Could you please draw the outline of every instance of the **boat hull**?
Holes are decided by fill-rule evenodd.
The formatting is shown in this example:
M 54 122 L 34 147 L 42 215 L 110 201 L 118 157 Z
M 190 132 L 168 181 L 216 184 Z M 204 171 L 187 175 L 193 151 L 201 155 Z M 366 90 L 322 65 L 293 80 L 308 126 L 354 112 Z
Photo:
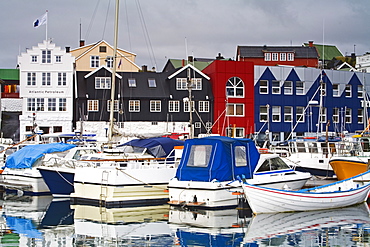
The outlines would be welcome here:
M 46 167 L 39 167 L 38 169 L 49 189 L 51 194 L 55 197 L 69 197 L 71 193 L 75 192 L 74 191 L 74 187 L 73 183 L 74 179 L 74 169 L 72 168 L 47 167 Z
M 176 168 L 165 168 L 153 167 L 123 170 L 115 167 L 97 167 L 95 168 L 87 167 L 75 169 L 74 191 L 71 195 L 71 202 L 77 204 L 102 205 L 109 207 L 113 207 L 128 206 L 144 204 L 149 204 L 164 203 L 168 201 L 168 189 L 167 191 L 168 182 L 175 174 Z
M 355 176 L 364 172 L 367 171 L 368 164 L 364 161 L 358 158 L 359 157 L 351 156 L 353 157 L 343 158 L 337 158 L 330 160 L 330 164 L 334 171 L 337 176 L 338 180 L 342 180 Z
M 330 184 L 309 189 L 305 189 L 297 191 L 288 191 L 272 189 L 264 187 L 252 185 L 247 183 L 242 184 L 245 196 L 254 214 L 263 213 L 271 213 L 284 212 L 303 211 L 327 209 L 344 207 L 354 205 L 363 202 L 367 199 L 370 189 L 370 185 L 369 181 L 370 177 L 370 173 L 368 172 L 349 179 L 340 181 Z

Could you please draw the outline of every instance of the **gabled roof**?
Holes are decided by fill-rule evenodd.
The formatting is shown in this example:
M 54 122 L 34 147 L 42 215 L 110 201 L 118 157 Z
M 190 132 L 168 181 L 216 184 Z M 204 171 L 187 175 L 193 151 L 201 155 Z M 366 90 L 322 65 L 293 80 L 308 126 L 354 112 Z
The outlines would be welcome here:
M 317 52 L 316 48 L 312 47 L 298 46 L 268 46 L 264 45 L 266 46 L 238 46 L 237 49 L 237 54 L 241 58 L 245 57 L 248 58 L 262 58 L 264 57 L 264 53 L 269 52 L 293 52 L 295 58 L 318 58 L 319 56 L 318 52 Z
M 343 55 L 336 46 L 332 45 L 327 45 L 313 44 L 314 48 L 315 46 L 317 50 L 320 58 L 326 60 L 330 60 L 338 56 L 343 57 Z M 309 45 L 308 43 L 304 43 L 304 44 L 307 48 Z
M 337 70 L 352 71 L 356 71 L 358 70 L 352 67 L 354 66 L 352 66 L 346 62 L 344 62 L 339 66 L 338 66 Z
M 194 62 L 191 62 L 195 68 L 199 69 L 201 71 L 214 61 L 214 59 L 204 59 L 194 58 Z M 168 63 L 171 63 L 174 68 L 177 69 L 182 67 L 190 63 L 188 60 L 178 59 L 170 59 L 169 58 Z
M 205 74 L 189 63 L 185 66 L 178 70 L 174 73 L 169 76 L 168 79 L 171 79 L 182 72 L 188 68 L 191 68 L 192 69 L 202 76 L 208 80 L 210 80 L 210 77 Z
M 104 65 L 102 66 L 101 66 L 93 71 L 85 75 L 84 78 L 87 78 L 94 74 L 100 70 L 104 68 L 105 69 L 108 71 L 112 74 L 113 72 L 112 70 Z M 122 79 L 122 76 L 117 73 L 116 72 L 116 77 L 119 77 L 117 78 Z

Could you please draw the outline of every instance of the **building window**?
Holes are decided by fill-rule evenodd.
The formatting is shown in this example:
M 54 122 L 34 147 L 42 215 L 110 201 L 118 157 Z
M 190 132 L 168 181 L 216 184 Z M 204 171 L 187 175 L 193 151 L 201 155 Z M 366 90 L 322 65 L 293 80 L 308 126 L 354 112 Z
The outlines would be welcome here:
M 363 91 L 364 93 L 363 89 L 363 85 L 358 85 L 357 91 L 358 95 L 358 98 L 363 98 Z
M 326 84 L 323 82 L 320 83 L 321 89 L 320 91 L 322 96 L 326 96 Z
M 94 56 L 90 56 L 90 67 L 93 68 L 98 68 L 99 66 L 99 56 L 98 56 L 92 55 Z
M 287 60 L 290 61 L 294 61 L 294 53 L 287 53 Z
M 229 78 L 226 84 L 226 91 L 227 97 L 244 97 L 244 83 L 240 78 L 236 77 Z
M 201 127 L 201 122 L 195 122 L 194 125 L 194 127 L 200 129 Z
M 37 61 L 37 56 L 36 55 L 32 55 L 31 58 L 31 63 L 36 63 Z
M 281 107 L 279 106 L 272 106 L 272 121 L 275 122 L 281 122 Z
M 184 101 L 184 112 L 190 112 L 189 105 L 189 101 Z M 194 112 L 194 101 L 190 101 L 193 103 L 191 103 L 192 107 L 192 112 Z
M 111 56 L 107 56 L 106 61 L 106 66 L 109 68 L 113 68 L 113 57 Z
M 265 61 L 271 61 L 271 53 L 265 53 L 264 56 Z
M 110 89 L 111 87 L 111 78 L 109 77 L 95 77 L 95 89 Z
M 284 122 L 292 122 L 293 116 L 293 107 L 289 106 L 284 106 Z
M 48 73 L 43 72 L 42 75 L 42 84 L 43 86 L 47 85 L 45 86 L 50 86 L 51 84 L 50 75 L 49 71 Z
M 351 93 L 352 95 L 351 90 L 351 85 L 346 85 L 345 90 L 345 97 L 351 97 Z
M 44 98 L 37 98 L 36 101 L 36 111 L 45 111 L 45 109 Z
M 159 100 L 151 100 L 150 103 L 150 112 L 161 112 L 161 101 Z
M 42 63 L 51 63 L 51 51 L 49 50 L 42 50 Z
M 55 59 L 56 63 L 61 63 L 61 57 L 62 56 L 58 55 L 54 57 L 56 58 Z
M 288 95 L 292 95 L 293 92 L 292 87 L 292 81 L 285 81 L 284 84 L 284 94 Z
M 296 121 L 299 122 L 305 122 L 304 109 L 304 107 L 298 106 L 296 108 Z
M 27 111 L 35 112 L 34 111 L 36 110 L 35 105 L 35 98 L 27 98 Z
M 333 123 L 339 123 L 339 108 L 333 108 L 333 113 L 332 120 L 333 118 Z
M 358 117 L 358 122 L 359 124 L 363 124 L 364 123 L 364 119 L 363 112 L 364 112 L 362 108 L 361 108 L 359 109 L 358 110 L 358 114 L 357 119 Z
M 185 78 L 176 78 L 176 90 L 187 90 L 187 79 Z
M 192 91 L 193 90 L 202 90 L 202 79 L 200 78 L 191 78 Z
M 128 81 L 128 86 L 131 87 L 136 87 L 136 79 L 134 78 L 129 78 Z
M 244 128 L 238 127 L 228 127 L 227 126 L 226 131 L 228 137 L 241 138 L 245 137 L 244 132 Z
M 179 101 L 171 100 L 169 102 L 169 112 L 178 112 L 180 111 L 179 106 L 180 102 L 179 104 Z
M 352 109 L 350 108 L 346 108 L 345 113 L 345 123 L 352 123 Z
M 227 104 L 227 108 L 226 115 L 229 116 L 244 116 L 244 104 Z
M 129 100 L 129 112 L 140 112 L 140 100 Z
M 28 72 L 27 75 L 27 85 L 31 86 L 35 86 L 36 84 L 36 73 L 34 72 Z
M 303 95 L 304 93 L 304 82 L 302 81 L 296 81 L 296 95 Z
M 260 106 L 259 110 L 260 108 L 259 121 L 262 122 L 267 122 L 268 120 L 268 108 L 265 104 L 264 106 Z
M 114 112 L 118 112 L 119 110 L 119 100 L 114 100 L 114 107 L 113 105 Z M 107 111 L 110 112 L 111 110 L 111 100 L 108 100 L 107 103 Z
M 272 94 L 280 94 L 280 81 L 274 80 L 272 82 Z
M 156 86 L 156 80 L 153 78 L 149 78 L 148 81 L 148 86 L 152 88 L 155 88 Z
M 209 112 L 209 101 L 199 101 L 198 105 L 199 107 L 199 112 Z
M 58 85 L 61 86 L 63 85 L 64 87 L 66 84 L 66 73 L 58 73 Z
M 327 121 L 327 108 L 325 107 L 321 107 L 320 110 L 321 114 L 320 115 L 320 123 L 326 123 Z
M 88 111 L 92 111 L 96 112 L 99 111 L 99 101 L 97 100 L 89 100 L 87 101 L 88 107 Z
M 340 96 L 339 85 L 340 84 L 333 84 L 332 88 L 333 86 L 333 97 L 339 97 Z
M 107 47 L 105 46 L 99 46 L 99 52 L 101 52 L 106 53 L 107 51 Z
M 56 98 L 49 98 L 48 101 L 48 111 L 56 111 Z
M 269 93 L 268 88 L 268 81 L 266 80 L 260 80 L 260 94 L 267 94 Z
M 62 132 L 62 126 L 53 126 L 53 133 L 55 133 Z
M 62 111 L 67 111 L 67 105 L 66 98 L 59 98 L 59 111 L 64 112 Z
M 272 61 L 278 61 L 278 53 L 272 53 Z
M 280 53 L 280 61 L 286 61 L 286 53 Z

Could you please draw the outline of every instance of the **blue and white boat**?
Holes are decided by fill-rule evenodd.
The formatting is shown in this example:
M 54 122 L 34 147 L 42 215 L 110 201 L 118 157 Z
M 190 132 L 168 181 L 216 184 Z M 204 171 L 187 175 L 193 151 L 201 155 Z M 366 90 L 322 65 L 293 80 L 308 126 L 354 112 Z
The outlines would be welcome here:
M 96 154 L 87 154 L 78 160 L 63 161 L 59 161 L 54 164 L 41 166 L 38 168 L 51 192 L 54 197 L 69 197 L 74 191 L 74 184 L 76 168 L 80 168 L 85 169 L 82 171 L 90 171 L 86 168 L 94 168 L 109 165 L 107 166 L 113 167 L 117 166 L 123 169 L 129 169 L 128 167 L 133 164 L 136 168 L 142 164 L 157 163 L 169 156 L 172 157 L 171 163 L 176 162 L 175 157 L 181 157 L 181 155 L 174 155 L 174 146 L 183 146 L 183 141 L 174 140 L 169 138 L 157 138 L 139 139 L 135 139 L 111 149 L 107 149 L 100 153 Z M 101 183 L 101 176 L 98 182 Z
M 283 189 L 300 189 L 311 176 L 311 174 L 297 171 L 290 167 L 280 158 L 278 154 L 260 154 L 257 149 L 253 141 L 249 139 L 239 139 L 217 136 L 186 140 L 184 147 L 183 155 L 175 176 L 169 183 L 169 200 L 170 205 L 216 209 L 221 208 L 236 208 L 240 202 L 246 202 L 242 195 L 243 191 L 238 178 L 248 181 L 253 184 L 260 184 L 269 187 Z

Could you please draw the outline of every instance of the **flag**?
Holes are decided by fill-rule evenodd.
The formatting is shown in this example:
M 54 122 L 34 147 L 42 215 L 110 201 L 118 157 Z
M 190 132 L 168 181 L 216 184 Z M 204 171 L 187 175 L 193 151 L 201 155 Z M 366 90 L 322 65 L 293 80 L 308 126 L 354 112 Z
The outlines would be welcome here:
M 120 59 L 118 66 L 118 68 L 120 68 L 122 61 L 122 59 Z
M 47 11 L 46 13 L 35 20 L 33 24 L 34 28 L 38 28 L 38 27 L 47 23 Z

